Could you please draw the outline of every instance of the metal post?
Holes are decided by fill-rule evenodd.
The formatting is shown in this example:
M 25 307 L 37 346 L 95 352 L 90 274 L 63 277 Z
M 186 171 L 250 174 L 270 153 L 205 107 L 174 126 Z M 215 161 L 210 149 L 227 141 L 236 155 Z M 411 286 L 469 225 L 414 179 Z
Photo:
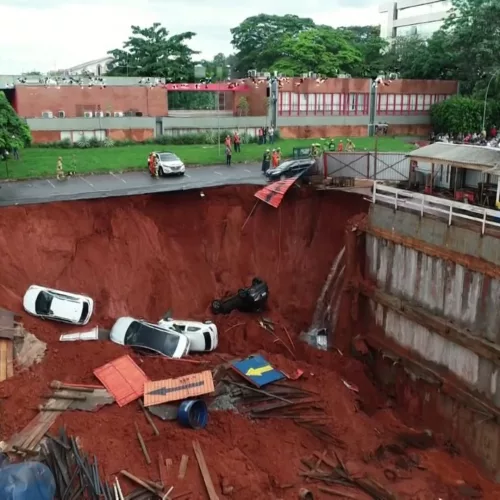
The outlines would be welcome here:
M 220 158 L 221 152 L 220 129 L 220 82 L 220 78 L 218 83 L 217 102 L 217 114 L 218 114 L 217 118 L 218 148 L 218 154 Z
M 498 175 L 497 178 L 497 182 L 496 197 L 496 201 L 495 206 L 498 210 L 500 208 L 499 204 L 500 200 L 500 175 Z
M 372 81 L 370 90 L 369 113 L 369 122 L 368 129 L 369 137 L 373 137 L 375 134 L 376 107 L 377 95 L 377 85 L 376 81 Z
M 484 101 L 483 114 L 482 127 L 482 131 L 485 130 L 485 122 L 487 103 L 487 99 L 490 86 L 492 82 L 497 75 L 499 71 L 495 71 L 493 75 L 491 77 L 488 83 L 486 90 Z

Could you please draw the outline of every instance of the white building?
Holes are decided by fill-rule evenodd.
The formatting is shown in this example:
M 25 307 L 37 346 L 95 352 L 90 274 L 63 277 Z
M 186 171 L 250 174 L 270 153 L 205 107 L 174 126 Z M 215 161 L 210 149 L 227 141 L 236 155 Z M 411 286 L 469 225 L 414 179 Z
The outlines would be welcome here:
M 391 39 L 402 36 L 418 35 L 424 37 L 430 36 L 442 26 L 452 6 L 451 0 L 401 0 L 396 2 L 391 2 L 385 3 L 380 6 L 379 11 L 382 15 L 381 24 L 381 36 L 386 39 Z

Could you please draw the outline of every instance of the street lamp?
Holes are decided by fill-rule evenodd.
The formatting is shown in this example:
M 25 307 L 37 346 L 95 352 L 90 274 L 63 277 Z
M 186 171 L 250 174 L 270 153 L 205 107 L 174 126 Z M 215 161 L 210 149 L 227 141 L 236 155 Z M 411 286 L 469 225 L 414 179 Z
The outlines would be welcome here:
M 485 130 L 485 119 L 486 115 L 487 99 L 490 86 L 492 82 L 498 74 L 500 71 L 500 69 L 494 72 L 489 81 L 486 90 L 484 101 L 483 114 L 482 127 L 482 131 Z

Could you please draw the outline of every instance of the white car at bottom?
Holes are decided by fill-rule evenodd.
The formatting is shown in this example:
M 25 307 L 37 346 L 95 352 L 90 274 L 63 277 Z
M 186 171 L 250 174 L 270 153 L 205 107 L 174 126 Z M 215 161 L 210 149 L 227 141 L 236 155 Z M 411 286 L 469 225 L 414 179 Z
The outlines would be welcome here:
M 149 323 L 143 320 L 140 320 L 129 317 L 121 317 L 114 324 L 110 332 L 110 339 L 117 344 L 129 346 L 133 348 L 148 350 L 170 358 L 181 358 L 189 353 L 190 345 L 188 337 L 173 330 L 168 330 L 156 324 Z
M 190 344 L 190 352 L 210 352 L 215 350 L 218 345 L 218 331 L 216 325 L 211 321 L 200 322 L 187 320 L 179 320 L 171 318 L 167 318 L 159 321 L 158 325 L 162 328 L 171 331 L 175 331 L 188 337 Z
M 79 325 L 84 325 L 88 323 L 92 315 L 94 307 L 94 300 L 87 296 L 67 292 L 36 285 L 31 285 L 25 293 L 23 300 L 23 306 L 26 312 L 40 318 Z

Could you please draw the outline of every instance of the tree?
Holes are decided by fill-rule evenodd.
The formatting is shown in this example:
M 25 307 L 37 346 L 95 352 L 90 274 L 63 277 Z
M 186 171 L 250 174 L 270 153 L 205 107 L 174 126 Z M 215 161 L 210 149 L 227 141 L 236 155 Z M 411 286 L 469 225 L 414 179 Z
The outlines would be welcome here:
M 351 71 L 352 76 L 359 77 L 370 77 L 377 76 L 385 70 L 383 53 L 389 43 L 380 36 L 380 26 L 351 26 L 349 27 L 342 27 L 338 29 L 350 43 L 361 53 L 362 59 L 359 64 L 355 65 Z
M 342 32 L 327 26 L 319 26 L 319 27 L 303 31 L 295 35 L 286 35 L 280 45 L 280 55 L 270 69 L 292 76 L 306 73 L 311 71 L 321 75 L 331 77 L 341 73 L 350 73 L 354 67 L 362 62 L 362 53 L 354 47 Z
M 20 149 L 30 144 L 31 142 L 31 134 L 28 125 L 23 121 L 19 117 L 6 98 L 5 93 L 0 91 L 0 151 L 4 150 L 11 151 L 14 149 Z
M 305 30 L 315 28 L 315 24 L 312 19 L 299 17 L 295 15 L 278 16 L 274 15 L 260 14 L 246 19 L 238 26 L 230 30 L 232 35 L 232 45 L 237 51 L 236 55 L 237 63 L 234 70 L 243 74 L 252 69 L 267 70 L 274 64 L 281 54 L 281 42 L 287 36 L 297 36 Z
M 108 52 L 113 58 L 108 70 L 108 76 L 124 76 L 157 77 L 165 78 L 171 81 L 182 82 L 194 80 L 194 64 L 191 57 L 199 52 L 195 52 L 185 44 L 195 36 L 195 32 L 186 32 L 171 36 L 167 30 L 158 23 L 154 23 L 151 27 L 143 28 L 136 26 L 131 26 L 132 34 L 123 45 L 123 49 L 115 49 Z
M 445 22 L 443 30 L 448 37 L 448 44 L 450 52 L 456 54 L 457 76 L 461 83 L 462 90 L 467 93 L 477 92 L 485 89 L 488 82 L 494 72 L 500 68 L 499 56 L 500 52 L 500 2 L 493 0 L 452 0 L 453 8 L 449 17 Z
M 238 100 L 236 107 L 238 111 L 239 116 L 247 116 L 249 112 L 249 104 L 247 99 L 245 96 L 241 96 Z

